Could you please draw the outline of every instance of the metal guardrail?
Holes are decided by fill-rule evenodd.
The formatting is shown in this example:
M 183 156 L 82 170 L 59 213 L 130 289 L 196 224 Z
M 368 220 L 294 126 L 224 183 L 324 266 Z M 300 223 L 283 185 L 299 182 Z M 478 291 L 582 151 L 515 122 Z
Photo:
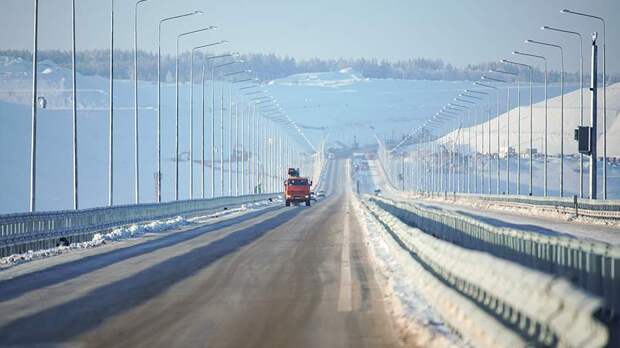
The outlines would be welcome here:
M 36 250 L 54 247 L 60 238 L 65 238 L 70 242 L 83 241 L 91 237 L 94 232 L 113 228 L 132 223 L 155 220 L 182 215 L 189 215 L 194 213 L 263 200 L 277 196 L 277 194 L 259 194 L 234 197 L 220 197 L 211 199 L 189 200 L 161 203 L 129 205 L 64 211 L 48 212 L 23 213 L 0 215 L 0 257 L 7 256 L 32 250 Z
M 525 207 L 529 208 L 533 207 L 548 211 L 559 212 L 604 219 L 620 219 L 620 200 L 594 200 L 571 197 L 546 197 L 532 196 L 510 195 L 492 195 L 461 193 L 430 193 L 431 195 L 464 200 L 476 200 L 508 206 Z
M 466 333 L 475 335 L 476 345 L 495 346 L 545 346 L 600 347 L 606 345 L 609 337 L 608 329 L 593 316 L 602 304 L 600 300 L 572 286 L 567 280 L 549 275 L 486 253 L 465 248 L 432 236 L 403 222 L 394 214 L 390 212 L 393 202 L 375 198 L 368 198 L 364 205 L 402 247 L 409 251 L 414 258 L 432 275 L 477 306 L 476 308 L 493 317 L 500 325 L 485 327 L 488 323 L 482 321 L 478 327 L 466 327 Z M 502 338 L 502 326 L 518 334 L 522 341 L 512 336 Z M 446 300 L 453 302 L 452 306 L 463 307 L 463 302 L 453 295 Z M 469 319 L 447 317 L 447 321 L 454 325 Z M 444 221 L 439 218 L 436 222 L 438 227 L 443 226 Z M 480 316 L 479 314 L 469 312 L 464 315 Z M 481 337 L 488 339 L 481 342 Z
M 538 233 L 494 226 L 457 212 L 449 212 L 423 208 L 413 203 L 392 201 L 384 198 L 371 198 L 384 208 L 407 224 L 413 225 L 430 234 L 452 243 L 466 248 L 485 252 L 539 271 L 563 277 L 585 290 L 604 299 L 604 306 L 614 313 L 620 313 L 620 247 L 597 241 L 580 239 L 564 236 L 545 235 Z
M 398 186 L 393 184 L 384 166 L 383 161 L 379 160 L 380 168 L 386 183 L 391 188 L 404 194 L 408 194 L 429 195 L 433 197 L 441 197 L 459 199 L 471 199 L 502 204 L 507 206 L 526 207 L 534 207 L 544 210 L 554 212 L 560 211 L 560 212 L 585 216 L 594 218 L 620 220 L 620 200 L 593 200 L 585 198 L 571 197 L 547 196 L 508 195 L 465 193 L 443 191 L 445 192 L 413 192 L 401 191 Z

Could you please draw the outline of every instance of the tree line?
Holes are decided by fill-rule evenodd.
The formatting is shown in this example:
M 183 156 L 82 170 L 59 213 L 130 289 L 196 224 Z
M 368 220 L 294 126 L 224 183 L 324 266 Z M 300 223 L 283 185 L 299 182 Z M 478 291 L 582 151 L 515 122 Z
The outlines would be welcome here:
M 523 80 L 529 79 L 529 71 L 523 68 L 518 69 L 513 66 L 493 62 L 472 64 L 462 67 L 456 67 L 439 59 L 416 58 L 393 61 L 361 58 L 351 59 L 324 59 L 316 58 L 301 60 L 286 56 L 279 56 L 274 54 L 253 53 L 240 56 L 254 72 L 259 80 L 267 81 L 285 77 L 293 74 L 335 71 L 345 68 L 351 68 L 368 78 L 421 80 L 472 81 L 479 80 L 481 76 L 494 67 L 519 73 L 519 78 Z M 109 50 L 87 50 L 77 52 L 77 65 L 79 74 L 105 77 L 109 76 Z M 133 77 L 133 52 L 129 50 L 115 50 L 115 78 L 126 79 Z M 157 57 L 154 53 L 139 51 L 139 76 L 141 80 L 157 81 Z M 69 51 L 53 50 L 41 50 L 39 54 L 39 61 L 47 60 L 67 69 L 71 68 L 71 56 Z M 175 56 L 163 55 L 161 59 L 162 80 L 170 82 L 175 80 Z M 185 53 L 179 56 L 179 77 L 184 80 L 190 79 L 190 53 Z M 26 50 L 1 50 L 0 55 L 10 58 L 20 58 L 27 62 L 31 62 L 31 52 Z M 194 57 L 195 61 L 194 74 L 200 74 L 202 62 L 206 54 L 198 51 Z M 579 82 L 578 72 L 569 72 L 564 75 L 567 82 Z M 560 82 L 560 71 L 549 71 L 548 82 Z M 544 72 L 536 68 L 533 75 L 534 81 L 541 83 L 544 79 Z M 608 82 L 620 82 L 620 74 L 608 75 Z

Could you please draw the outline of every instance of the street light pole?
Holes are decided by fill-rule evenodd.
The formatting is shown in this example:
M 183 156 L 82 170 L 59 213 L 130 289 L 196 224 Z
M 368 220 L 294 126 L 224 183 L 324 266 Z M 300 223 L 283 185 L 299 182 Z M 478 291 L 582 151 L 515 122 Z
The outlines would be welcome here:
M 580 126 L 584 126 L 584 118 L 583 95 L 583 38 L 581 34 L 577 32 L 568 30 L 546 26 L 541 27 L 542 30 L 549 30 L 567 34 L 575 36 L 579 39 L 579 45 L 580 78 Z M 579 187 L 580 197 L 583 198 L 584 196 L 584 155 L 580 152 L 580 163 L 579 170 L 580 176 Z
M 474 171 L 474 192 L 478 194 L 478 116 L 477 109 L 475 109 L 475 119 L 474 123 L 476 126 L 474 133 L 475 141 L 475 150 Z M 481 101 L 484 99 L 477 96 L 472 95 L 464 93 L 460 94 L 461 97 L 473 99 L 477 101 Z M 466 93 L 470 90 L 465 90 Z M 471 130 L 471 126 L 469 129 Z
M 507 139 L 506 155 L 507 160 L 506 185 L 506 194 L 510 194 L 510 110 L 510 87 L 506 81 L 507 91 L 507 133 L 506 131 Z M 500 70 L 495 69 L 491 69 L 490 72 L 513 76 L 515 77 L 517 84 L 519 103 L 520 104 L 520 85 L 518 77 L 518 73 L 516 73 Z M 520 188 L 520 162 L 519 160 L 518 186 Z M 518 117 L 520 120 L 520 105 L 518 107 Z M 520 190 L 518 187 L 518 191 L 520 194 Z
M 603 31 L 603 101 L 603 199 L 607 199 L 607 128 L 606 126 L 607 122 L 606 113 L 607 109 L 606 105 L 606 60 L 605 56 L 606 46 L 606 24 L 604 18 L 602 17 L 584 13 L 572 11 L 567 9 L 563 9 L 559 12 L 563 13 L 576 15 L 590 18 L 595 19 L 601 22 Z
M 162 175 L 161 168 L 161 38 L 162 26 L 165 22 L 197 14 L 203 14 L 203 11 L 196 11 L 164 18 L 159 21 L 158 28 L 158 45 L 157 68 L 157 179 L 157 203 L 161 202 L 161 179 Z
M 465 158 L 464 154 L 459 154 L 458 148 L 457 146 L 456 151 L 457 158 L 456 156 L 457 172 L 461 169 L 464 173 L 457 178 L 457 182 L 458 192 L 465 192 L 465 178 L 466 174 L 465 169 Z M 456 139 L 458 139 L 458 145 L 460 146 L 462 141 L 463 148 L 465 146 L 463 126 L 463 122 L 462 117 L 459 120 L 459 126 L 458 131 L 456 135 Z M 458 110 L 455 107 L 460 109 L 463 115 L 462 116 L 469 116 L 470 107 L 465 106 L 453 103 L 449 103 L 448 108 L 452 107 L 453 110 Z M 456 97 L 455 101 L 459 99 Z
M 176 78 L 175 87 L 175 107 L 176 111 L 175 124 L 175 200 L 179 200 L 179 118 L 180 114 L 179 103 L 179 61 L 180 39 L 186 36 L 205 31 L 214 29 L 218 28 L 215 26 L 210 26 L 204 28 L 187 32 L 182 33 L 177 35 L 176 44 L 175 69 L 175 80 Z
M 563 197 L 564 189 L 564 58 L 563 49 L 560 45 L 543 42 L 532 40 L 527 40 L 524 42 L 528 43 L 560 49 L 561 67 L 561 109 L 560 132 L 560 150 L 561 154 L 560 167 L 560 197 Z
M 108 205 L 113 206 L 113 161 L 114 157 L 113 155 L 114 141 L 113 137 L 114 123 L 114 102 L 113 104 L 114 84 L 113 82 L 114 78 L 114 0 L 110 0 L 110 47 L 109 66 L 110 64 L 109 73 L 109 128 L 108 169 Z
M 465 186 L 465 174 L 467 178 L 467 193 L 471 193 L 471 173 L 470 169 L 471 165 L 469 158 L 463 155 L 463 166 L 464 170 L 463 183 L 464 188 Z M 469 104 L 471 104 L 471 107 L 467 109 L 467 116 L 470 116 L 470 112 L 474 107 L 476 103 L 469 100 L 464 99 L 460 98 L 456 98 L 453 100 Z M 471 126 L 468 127 L 468 137 L 467 152 L 470 153 L 471 151 Z M 467 168 L 465 168 L 465 164 L 467 164 Z M 475 108 L 473 111 L 475 112 Z M 462 190 L 465 191 L 465 189 Z
M 34 7 L 33 11 L 34 17 L 33 24 L 34 28 L 33 33 L 32 71 L 32 96 L 31 129 L 30 168 L 30 197 L 29 208 L 30 212 L 34 212 L 36 209 L 36 149 L 37 127 L 37 104 L 38 100 L 37 93 L 37 77 L 38 70 L 37 66 L 38 44 L 38 0 L 34 0 Z
M 454 153 L 453 155 L 454 150 L 454 146 L 452 146 L 452 150 L 448 154 L 449 158 L 447 160 L 449 163 L 448 170 L 446 174 L 446 189 L 454 192 L 455 183 L 454 182 L 454 165 L 453 161 Z M 459 115 L 460 109 L 455 109 L 447 106 L 439 112 L 440 115 L 448 117 L 450 119 L 456 120 Z M 419 178 L 422 179 L 423 177 L 423 173 L 419 173 Z M 447 142 L 446 138 L 446 149 L 448 149 Z M 450 134 L 448 133 L 446 136 Z M 456 111 L 449 111 L 454 110 Z
M 513 51 L 512 54 L 534 58 L 544 61 L 544 88 L 545 102 L 544 107 L 545 111 L 544 130 L 544 156 L 543 177 L 544 175 L 543 184 L 543 195 L 546 197 L 548 194 L 548 100 L 547 77 L 547 60 L 544 56 L 521 52 L 517 51 Z M 530 132 L 533 133 L 533 125 L 532 121 L 533 117 L 532 115 L 530 118 Z M 532 107 L 532 97 L 530 91 L 530 107 Z M 532 161 L 530 156 L 530 171 L 532 167 Z M 533 137 L 530 133 L 530 146 L 532 143 L 531 138 Z M 529 112 L 532 113 L 532 110 Z
M 476 90 L 466 89 L 465 91 L 469 93 L 473 93 L 485 96 L 487 97 L 488 106 L 487 113 L 487 123 L 489 131 L 489 149 L 488 153 L 490 162 L 490 103 L 490 97 L 489 93 Z M 481 152 L 484 159 L 484 123 L 481 126 Z M 482 166 L 481 171 L 482 169 L 481 186 L 481 193 L 485 192 L 484 191 L 484 184 L 485 174 L 484 161 L 482 161 Z M 489 164 L 488 172 L 489 176 L 488 179 L 489 193 L 490 195 L 490 163 Z
M 201 124 L 202 128 L 201 137 L 201 198 L 205 198 L 205 144 L 206 125 L 205 118 L 205 99 L 206 63 L 211 60 L 233 56 L 236 53 L 234 53 L 205 57 L 202 64 L 202 113 Z M 211 112 L 212 110 L 212 127 L 211 148 L 211 178 L 212 184 L 211 197 L 214 198 L 214 129 L 214 99 L 215 87 L 214 72 L 215 68 L 213 68 L 211 73 L 212 89 Z M 223 40 L 222 43 L 227 41 Z
M 530 74 L 529 85 L 530 109 L 530 123 L 529 146 L 529 195 L 532 196 L 533 176 L 533 149 L 533 135 L 532 137 L 533 129 L 533 101 L 532 90 L 533 66 L 521 63 L 503 59 L 501 61 L 502 63 L 525 67 L 529 69 Z M 518 194 L 520 194 L 520 184 L 521 182 L 520 177 L 521 169 L 520 171 L 521 155 L 521 117 L 519 111 L 518 132 L 518 146 L 519 158 L 518 166 L 519 170 L 518 189 Z M 519 103 L 518 101 L 520 111 L 520 89 L 519 92 Z
M 223 197 L 225 190 L 224 169 L 224 150 L 225 146 L 224 139 L 225 128 L 224 121 L 224 86 L 222 86 L 221 89 L 220 119 L 220 193 Z M 242 70 L 223 74 L 224 77 L 230 77 L 241 74 L 246 73 L 251 71 L 246 69 Z M 232 101 L 232 81 L 229 90 L 229 105 L 228 109 L 229 113 L 229 116 L 231 116 Z M 217 66 L 216 68 L 220 68 L 226 66 L 240 63 L 244 62 L 235 60 L 234 61 Z M 229 196 L 232 188 L 230 181 L 229 183 Z M 229 164 L 229 170 L 231 170 L 230 163 Z M 230 172 L 229 174 L 229 179 L 231 179 Z
M 191 52 L 190 61 L 190 116 L 189 135 L 190 139 L 189 144 L 189 199 L 193 199 L 193 179 L 194 175 L 193 164 L 193 146 L 194 142 L 193 129 L 194 129 L 193 122 L 194 91 L 194 75 L 193 71 L 194 63 L 194 55 L 197 50 L 208 47 L 214 46 L 228 42 L 223 40 L 216 42 L 198 46 L 192 48 Z M 203 89 L 204 87 L 204 64 L 203 66 Z M 204 109 L 204 90 L 203 92 L 203 111 Z
M 474 82 L 474 84 L 483 87 L 495 89 L 496 93 L 496 97 L 497 101 L 496 100 L 497 134 L 497 156 L 496 187 L 496 194 L 500 194 L 500 160 L 499 156 L 500 152 L 500 125 L 499 102 L 500 97 L 499 92 L 499 88 L 490 85 L 484 84 L 478 82 Z M 490 123 L 491 121 L 489 117 L 489 151 L 491 147 L 491 138 Z M 489 178 L 490 176 L 490 167 L 489 169 Z M 489 194 L 490 192 L 490 186 L 489 188 Z
M 239 154 L 239 102 L 235 104 L 235 111 L 234 115 L 235 123 L 234 148 L 235 170 L 235 196 L 239 196 L 239 164 L 238 160 Z
M 78 161 L 77 154 L 78 156 L 77 147 L 77 91 L 76 84 L 77 80 L 76 61 L 76 29 L 75 6 L 75 0 L 72 0 L 72 77 L 72 145 L 73 179 L 73 209 L 78 210 Z
M 134 157 L 135 175 L 134 179 L 135 187 L 135 203 L 139 204 L 140 201 L 139 196 L 139 129 L 138 106 L 138 37 L 137 33 L 138 17 L 138 11 L 139 5 L 149 0 L 139 0 L 135 3 L 134 18 L 134 83 L 134 152 L 135 150 Z

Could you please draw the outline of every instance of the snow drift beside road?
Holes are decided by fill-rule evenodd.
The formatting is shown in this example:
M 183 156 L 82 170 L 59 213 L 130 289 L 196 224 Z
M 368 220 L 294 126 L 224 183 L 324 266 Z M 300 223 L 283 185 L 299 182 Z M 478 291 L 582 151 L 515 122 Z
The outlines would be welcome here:
M 149 232 L 159 232 L 179 227 L 187 224 L 187 220 L 179 216 L 171 219 L 160 220 L 142 224 L 136 224 L 117 228 L 107 233 L 96 233 L 90 241 L 77 243 L 73 243 L 68 246 L 62 246 L 46 249 L 34 251 L 30 250 L 26 253 L 10 255 L 6 257 L 0 258 L 0 270 L 23 263 L 52 256 L 64 254 L 73 250 L 98 247 L 108 242 L 139 237 Z
M 24 253 L 11 255 L 6 257 L 0 258 L 0 270 L 31 261 L 48 257 L 64 254 L 74 250 L 98 247 L 108 242 L 119 241 L 132 238 L 137 238 L 149 233 L 161 232 L 174 229 L 192 223 L 202 223 L 225 217 L 240 215 L 253 209 L 257 209 L 281 202 L 281 199 L 275 199 L 271 201 L 267 200 L 244 204 L 238 207 L 217 212 L 186 219 L 182 216 L 178 216 L 174 218 L 158 220 L 146 223 L 136 224 L 117 228 L 107 233 L 96 233 L 90 241 L 77 243 L 73 243 L 68 246 L 60 246 L 48 249 L 34 251 L 30 250 Z
M 467 345 L 441 319 L 438 313 L 428 304 L 424 298 L 416 289 L 416 284 L 408 275 L 406 269 L 407 265 L 401 264 L 395 254 L 406 250 L 393 250 L 384 239 L 391 237 L 382 234 L 370 215 L 361 207 L 359 201 L 355 200 L 353 205 L 355 213 L 361 223 L 364 239 L 368 247 L 369 255 L 375 268 L 382 291 L 387 300 L 387 304 L 401 332 L 401 338 L 406 344 L 412 342 L 414 346 L 435 347 L 458 347 Z

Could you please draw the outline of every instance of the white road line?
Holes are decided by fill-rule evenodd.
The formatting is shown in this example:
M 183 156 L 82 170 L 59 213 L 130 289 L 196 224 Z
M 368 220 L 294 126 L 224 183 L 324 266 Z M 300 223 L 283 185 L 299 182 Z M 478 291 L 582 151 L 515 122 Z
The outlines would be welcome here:
M 351 275 L 350 252 L 350 218 L 349 214 L 344 214 L 342 250 L 341 253 L 341 262 L 340 287 L 338 305 L 338 312 L 350 312 L 352 309 L 352 288 Z M 349 162 L 347 162 L 347 169 L 346 173 L 347 177 L 346 191 L 347 199 L 347 211 L 351 211 L 350 190 Z
M 351 302 L 352 294 L 351 272 L 350 255 L 350 235 L 349 216 L 345 215 L 343 234 L 342 250 L 341 255 L 341 262 L 340 289 L 338 305 L 338 312 L 348 312 L 352 310 L 352 300 Z

